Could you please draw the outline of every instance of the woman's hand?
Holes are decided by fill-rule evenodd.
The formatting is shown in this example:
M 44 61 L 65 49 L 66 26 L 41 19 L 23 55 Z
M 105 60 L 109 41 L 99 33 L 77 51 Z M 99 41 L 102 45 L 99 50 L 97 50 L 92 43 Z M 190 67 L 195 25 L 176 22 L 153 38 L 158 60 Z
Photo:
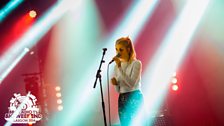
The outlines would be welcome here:
M 121 67 L 121 62 L 119 58 L 115 56 L 113 59 L 118 67 Z
M 112 85 L 118 85 L 117 81 L 115 77 L 114 76 L 111 80 Z

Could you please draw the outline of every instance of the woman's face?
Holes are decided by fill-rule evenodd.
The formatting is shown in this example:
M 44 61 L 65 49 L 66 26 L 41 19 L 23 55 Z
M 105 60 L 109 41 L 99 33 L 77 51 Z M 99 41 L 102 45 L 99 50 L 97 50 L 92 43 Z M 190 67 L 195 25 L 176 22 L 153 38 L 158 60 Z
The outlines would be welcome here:
M 129 49 L 128 49 L 122 44 L 116 44 L 115 49 L 116 47 L 116 54 L 118 54 L 119 52 L 120 56 L 119 58 L 122 60 L 127 61 L 129 60 Z

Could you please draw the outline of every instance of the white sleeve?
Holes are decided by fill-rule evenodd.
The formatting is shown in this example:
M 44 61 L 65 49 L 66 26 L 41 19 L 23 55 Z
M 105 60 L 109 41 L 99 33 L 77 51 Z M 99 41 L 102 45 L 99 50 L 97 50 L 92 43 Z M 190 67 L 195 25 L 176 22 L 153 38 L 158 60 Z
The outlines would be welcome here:
M 126 85 L 130 87 L 131 88 L 133 88 L 136 83 L 136 82 L 140 77 L 142 66 L 141 62 L 140 61 L 136 61 L 133 65 L 131 69 L 131 73 L 128 75 L 120 68 L 118 68 L 118 72 L 120 72 L 120 76 L 121 74 L 123 80 L 125 81 Z
M 117 74 L 116 65 L 114 68 L 114 77 L 116 78 L 118 85 L 114 85 L 115 89 L 119 94 L 120 90 L 120 86 L 117 79 Z

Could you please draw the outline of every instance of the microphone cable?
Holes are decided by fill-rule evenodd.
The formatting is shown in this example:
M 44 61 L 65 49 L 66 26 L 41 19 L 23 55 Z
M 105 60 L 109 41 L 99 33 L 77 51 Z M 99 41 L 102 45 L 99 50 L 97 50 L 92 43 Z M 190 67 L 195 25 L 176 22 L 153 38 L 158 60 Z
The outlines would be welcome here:
M 107 69 L 107 83 L 108 87 L 107 85 L 108 89 L 108 106 L 109 120 L 109 126 L 111 126 L 111 119 L 110 106 L 110 87 L 109 82 L 110 84 L 109 79 L 109 65 L 111 64 L 108 64 Z

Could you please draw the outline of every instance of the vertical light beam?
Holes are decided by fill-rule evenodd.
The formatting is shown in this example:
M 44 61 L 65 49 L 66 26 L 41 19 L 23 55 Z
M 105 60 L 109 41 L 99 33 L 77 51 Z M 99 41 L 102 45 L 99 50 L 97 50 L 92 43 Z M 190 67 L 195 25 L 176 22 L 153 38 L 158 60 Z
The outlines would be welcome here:
M 209 2 L 209 0 L 198 0 L 196 1 L 192 0 L 188 0 L 187 3 L 184 8 L 180 15 L 174 23 L 169 32 L 163 41 L 161 46 L 156 53 L 152 59 L 152 62 L 149 64 L 145 74 L 144 75 L 143 79 L 143 83 L 149 85 L 146 90 L 147 90 L 146 97 L 145 95 L 147 111 L 150 112 L 155 111 L 159 108 L 168 87 L 169 82 L 172 76 L 173 72 L 175 72 L 180 64 L 190 44 L 191 40 L 192 37 L 195 32 L 196 29 Z M 150 117 L 152 113 L 148 113 Z

